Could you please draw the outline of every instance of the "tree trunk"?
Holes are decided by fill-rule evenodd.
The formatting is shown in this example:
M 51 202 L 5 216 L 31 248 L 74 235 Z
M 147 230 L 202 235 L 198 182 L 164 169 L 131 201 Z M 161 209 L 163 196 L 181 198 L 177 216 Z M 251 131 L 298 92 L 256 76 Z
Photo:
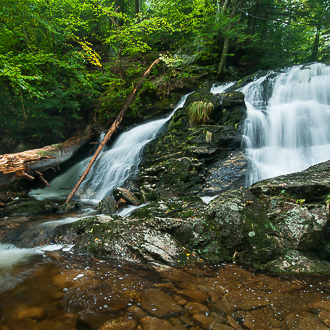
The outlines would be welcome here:
M 218 68 L 218 72 L 217 76 L 219 77 L 223 71 L 223 70 L 225 66 L 226 59 L 228 52 L 230 44 L 230 39 L 229 37 L 225 37 L 223 48 L 223 49 L 220 62 Z
M 119 13 L 125 14 L 126 12 L 125 4 L 125 0 L 116 0 L 115 3 L 115 10 Z M 116 23 L 120 26 L 123 26 L 124 22 L 125 21 L 121 18 L 118 18 Z
M 317 32 L 313 43 L 312 52 L 312 53 L 310 57 L 310 61 L 313 62 L 317 60 L 318 51 L 320 42 L 320 31 L 318 27 Z
M 38 149 L 29 150 L 17 153 L 0 155 L 0 181 L 0 186 L 14 182 L 22 178 L 34 179 L 34 174 L 41 179 L 40 172 L 56 166 L 67 160 L 83 145 L 91 138 L 91 129 L 89 126 L 80 136 L 71 138 L 59 144 L 48 146 Z
M 141 0 L 135 0 L 135 14 L 138 15 L 141 11 Z
M 132 93 L 127 99 L 122 109 L 118 115 L 116 119 L 108 131 L 103 140 L 99 146 L 86 169 L 75 186 L 68 197 L 65 203 L 68 203 L 72 198 L 75 193 L 89 172 L 91 168 L 101 151 L 112 135 L 113 133 L 118 127 L 127 111 L 137 95 L 137 91 L 142 87 L 145 80 L 149 75 L 154 65 L 157 65 L 160 61 L 160 59 L 156 59 L 151 65 L 145 73 L 137 85 L 134 89 Z
M 221 14 L 223 14 L 226 10 L 230 1 L 231 0 L 225 0 L 224 4 L 221 10 Z
M 217 76 L 218 78 L 220 76 L 225 66 L 226 58 L 228 53 L 230 42 L 230 38 L 227 36 L 226 35 L 224 42 L 223 49 L 220 62 L 218 67 L 218 71 Z M 223 15 L 229 6 L 230 0 L 225 0 L 224 4 L 221 10 L 221 15 Z M 227 31 L 229 31 L 231 28 L 231 24 L 227 27 Z

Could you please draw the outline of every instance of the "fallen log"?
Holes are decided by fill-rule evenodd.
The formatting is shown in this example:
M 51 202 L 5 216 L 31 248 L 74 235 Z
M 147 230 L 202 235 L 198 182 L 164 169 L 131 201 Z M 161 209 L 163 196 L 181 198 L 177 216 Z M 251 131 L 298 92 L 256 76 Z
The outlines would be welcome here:
M 92 131 L 90 126 L 85 131 L 78 136 L 72 137 L 61 143 L 37 149 L 29 150 L 17 153 L 0 155 L 0 186 L 14 182 L 22 178 L 26 178 L 29 180 L 33 180 L 35 176 L 36 176 L 48 186 L 48 182 L 42 176 L 41 172 L 58 165 L 71 158 L 74 153 L 91 138 Z
M 136 86 L 131 94 L 126 100 L 125 104 L 105 136 L 103 140 L 94 154 L 88 165 L 86 169 L 73 189 L 67 199 L 65 203 L 68 203 L 72 198 L 75 193 L 89 172 L 91 168 L 101 151 L 108 141 L 114 132 L 118 127 L 127 111 L 137 95 L 137 91 L 142 87 L 145 80 L 149 75 L 153 67 L 159 63 L 161 59 L 156 59 L 150 66 L 146 71 Z

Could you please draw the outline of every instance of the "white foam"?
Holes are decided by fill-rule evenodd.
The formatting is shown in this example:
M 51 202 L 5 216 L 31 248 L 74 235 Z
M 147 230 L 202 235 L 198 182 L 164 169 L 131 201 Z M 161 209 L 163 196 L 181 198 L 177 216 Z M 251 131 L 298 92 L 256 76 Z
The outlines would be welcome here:
M 114 188 L 122 186 L 129 176 L 136 172 L 141 159 L 141 152 L 144 146 L 158 135 L 163 126 L 168 122 L 176 110 L 183 107 L 188 95 L 187 93 L 176 106 L 173 112 L 166 118 L 152 121 L 136 127 L 119 135 L 111 148 L 101 153 L 87 176 L 80 186 L 74 197 L 81 199 L 94 200 L 99 201 L 111 193 Z M 63 195 L 67 195 L 75 185 L 92 158 L 90 157 L 76 164 L 67 171 L 50 182 L 50 187 L 46 187 L 42 189 L 31 190 L 30 195 L 39 199 L 54 198 L 58 198 Z
M 217 197 L 217 195 L 215 196 L 200 196 L 200 197 L 204 202 L 208 204 L 208 203 Z
M 245 122 L 244 134 L 243 138 L 247 156 L 250 161 L 250 171 L 246 184 L 251 184 L 259 180 L 303 170 L 310 166 L 330 159 L 330 67 L 319 63 L 314 63 L 308 67 L 296 66 L 288 69 L 284 72 L 274 76 L 274 72 L 270 72 L 265 76 L 253 82 L 242 88 L 246 98 L 247 108 L 247 118 Z M 269 90 L 265 89 L 265 84 L 268 85 Z

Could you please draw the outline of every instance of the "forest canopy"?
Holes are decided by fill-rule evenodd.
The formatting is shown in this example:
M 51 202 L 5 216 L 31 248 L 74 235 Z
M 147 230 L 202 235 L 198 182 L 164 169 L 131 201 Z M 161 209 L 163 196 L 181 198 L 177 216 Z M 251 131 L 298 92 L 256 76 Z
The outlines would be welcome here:
M 160 97 L 162 87 L 168 93 L 175 80 L 180 82 L 201 79 L 202 71 L 217 80 L 236 79 L 260 69 L 274 69 L 278 67 L 315 61 L 330 61 L 330 0 L 146 0 L 84 0 L 0 0 L 0 99 L 1 103 L 0 124 L 1 139 L 10 136 L 23 139 L 27 136 L 37 144 L 43 145 L 65 139 L 91 119 L 91 115 L 96 111 L 98 117 L 105 122 L 113 117 L 129 94 L 134 84 L 150 63 L 159 56 L 165 64 L 163 70 L 153 72 L 156 78 L 144 87 Z M 138 100 L 133 112 L 141 105 Z

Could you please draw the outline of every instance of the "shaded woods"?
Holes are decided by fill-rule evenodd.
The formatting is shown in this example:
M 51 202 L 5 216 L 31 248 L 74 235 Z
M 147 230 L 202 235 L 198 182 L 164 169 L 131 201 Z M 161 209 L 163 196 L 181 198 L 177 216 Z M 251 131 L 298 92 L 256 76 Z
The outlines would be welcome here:
M 160 55 L 164 60 L 164 65 L 151 73 L 149 80 L 140 91 L 128 114 L 135 120 L 147 112 L 149 104 L 162 101 L 177 88 L 187 88 L 206 79 L 237 79 L 256 70 L 318 60 L 329 61 L 329 0 L 290 1 L 194 0 L 187 2 L 172 0 L 150 2 L 141 0 L 133 2 L 122 0 L 91 0 L 87 1 L 77 0 L 52 1 L 20 0 L 16 1 L 1 1 L 0 25 L 2 32 L 0 36 L 0 96 L 2 107 L 0 118 L 0 154 L 20 151 L 60 142 L 72 136 L 95 118 L 94 126 L 107 129 L 117 115 L 147 66 Z

